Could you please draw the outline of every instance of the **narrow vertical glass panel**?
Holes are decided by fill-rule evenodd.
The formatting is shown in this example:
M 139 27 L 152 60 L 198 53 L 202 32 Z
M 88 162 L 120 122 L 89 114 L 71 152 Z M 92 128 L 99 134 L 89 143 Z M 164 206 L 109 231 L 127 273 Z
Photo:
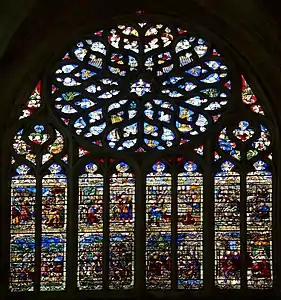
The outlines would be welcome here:
M 152 290 L 159 290 L 171 289 L 171 175 L 165 172 L 166 167 L 164 163 L 158 161 L 153 167 L 153 172 L 149 173 L 146 178 L 146 288 Z
M 24 109 L 23 109 L 20 117 L 18 118 L 21 119 L 31 116 L 34 112 L 38 110 L 41 105 L 41 81 L 39 81 L 36 86 L 35 88 L 29 97 L 26 101 Z
M 248 288 L 261 289 L 271 288 L 273 283 L 272 256 L 272 174 L 264 169 L 257 166 L 257 170 L 254 172 L 248 173 L 247 180 L 247 243 L 248 259 L 247 280 Z
M 135 202 L 135 175 L 129 172 L 129 167 L 126 163 L 122 162 L 115 167 L 117 172 L 112 175 L 110 179 L 110 199 L 109 208 L 110 212 L 109 221 L 109 288 L 114 290 L 127 289 L 132 289 L 134 284 L 134 238 L 135 216 L 134 210 Z
M 40 289 L 43 291 L 53 291 L 64 290 L 66 278 L 65 274 L 66 248 L 66 226 L 67 204 L 67 180 L 65 175 L 60 173 L 62 168 L 57 164 L 53 164 L 49 167 L 50 173 L 42 178 L 42 230 L 41 253 L 41 278 Z
M 220 288 L 225 289 L 239 289 L 241 281 L 240 272 L 240 214 L 239 210 L 240 200 L 240 176 L 238 173 L 231 171 L 234 165 L 228 161 L 222 164 L 221 172 L 217 173 L 215 177 L 215 203 L 214 207 L 215 217 L 215 285 Z
M 181 173 L 178 175 L 177 198 L 177 209 L 178 213 L 177 222 L 177 247 L 178 289 L 197 289 L 202 288 L 203 284 L 203 234 L 202 230 L 203 220 L 203 178 L 201 173 L 197 172 L 197 165 L 192 162 L 187 162 L 184 166 L 186 172 Z
M 36 181 L 34 176 L 19 172 L 19 175 L 12 177 L 11 186 L 11 219 L 10 230 L 11 234 L 10 247 L 10 276 L 9 289 L 12 291 L 34 291 L 35 267 L 35 209 L 36 187 Z
M 103 249 L 103 176 L 99 174 L 97 165 L 90 163 L 85 166 L 85 174 L 82 174 L 79 178 L 79 199 L 78 222 L 78 275 L 78 288 L 81 290 L 98 290 L 102 289 Z

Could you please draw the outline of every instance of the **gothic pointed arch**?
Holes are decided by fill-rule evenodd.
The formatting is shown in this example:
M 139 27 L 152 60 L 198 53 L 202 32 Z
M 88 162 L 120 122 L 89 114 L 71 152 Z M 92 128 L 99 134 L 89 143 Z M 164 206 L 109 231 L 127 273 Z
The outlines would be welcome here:
M 67 291 L 74 283 L 76 296 L 99 295 L 104 291 L 120 293 L 189 292 L 201 293 L 207 286 L 220 290 L 262 290 L 273 289 L 275 276 L 273 219 L 274 211 L 274 125 L 263 100 L 256 96 L 244 71 L 235 65 L 235 57 L 220 50 L 220 45 L 198 29 L 176 22 L 159 21 L 142 15 L 110 23 L 102 28 L 96 27 L 70 44 L 57 59 L 55 64 L 45 70 L 28 96 L 17 109 L 17 117 L 10 142 L 9 195 L 10 211 L 9 292 L 52 292 Z

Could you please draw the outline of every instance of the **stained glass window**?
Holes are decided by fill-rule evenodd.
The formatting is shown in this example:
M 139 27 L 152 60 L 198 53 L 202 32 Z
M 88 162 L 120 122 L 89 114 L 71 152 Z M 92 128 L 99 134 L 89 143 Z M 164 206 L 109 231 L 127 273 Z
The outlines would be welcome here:
M 78 287 L 82 290 L 98 290 L 102 289 L 103 263 L 103 176 L 99 172 L 98 167 L 95 163 L 90 163 L 85 166 L 84 173 L 79 176 L 79 197 L 78 220 Z
M 227 161 L 221 165 L 221 172 L 218 172 L 215 177 L 215 207 L 214 211 L 215 215 L 215 263 L 216 285 L 221 288 L 233 288 L 235 289 L 240 288 L 241 281 L 240 270 L 240 230 L 240 215 L 239 211 L 240 201 L 240 178 L 239 173 L 235 172 L 232 170 L 234 166 L 231 162 Z
M 11 275 L 10 278 L 10 289 L 13 291 L 34 291 L 35 262 L 35 212 L 36 190 L 36 181 L 34 175 L 29 175 L 28 173 L 30 169 L 27 165 L 20 165 L 15 171 L 19 174 L 13 177 L 12 176 L 11 191 L 11 221 L 10 268 Z
M 197 289 L 202 288 L 203 282 L 203 178 L 201 173 L 197 171 L 198 166 L 194 163 L 189 161 L 184 164 L 184 172 L 178 174 L 177 193 L 177 220 L 177 249 L 178 271 L 178 289 Z
M 268 169 L 268 164 L 264 161 L 256 161 L 254 164 L 254 171 L 247 174 L 247 249 L 249 262 L 247 271 L 248 287 L 253 289 L 268 288 L 272 287 L 272 282 L 273 276 L 272 271 L 272 174 Z
M 146 242 L 146 285 L 148 289 L 171 289 L 171 175 L 165 172 L 166 165 L 160 161 L 153 165 L 153 172 L 148 174 L 146 180 Z
M 110 182 L 109 225 L 109 288 L 114 290 L 123 289 L 129 289 L 133 287 L 134 281 L 134 239 L 135 235 L 134 232 L 135 214 L 134 210 L 135 202 L 135 178 L 134 174 L 130 172 L 129 167 L 126 163 L 122 162 L 117 164 L 115 173 L 111 175 Z
M 195 293 L 207 288 L 217 290 L 269 289 L 273 287 L 274 257 L 273 221 L 274 193 L 273 151 L 274 131 L 272 120 L 263 104 L 250 85 L 251 79 L 234 70 L 235 58 L 227 60 L 216 45 L 201 33 L 176 24 L 152 23 L 144 19 L 95 30 L 69 46 L 53 67 L 40 78 L 19 109 L 11 141 L 10 186 L 10 242 L 9 259 L 10 265 L 9 290 L 13 292 L 66 291 L 80 295 L 102 291 L 127 292 L 191 290 Z

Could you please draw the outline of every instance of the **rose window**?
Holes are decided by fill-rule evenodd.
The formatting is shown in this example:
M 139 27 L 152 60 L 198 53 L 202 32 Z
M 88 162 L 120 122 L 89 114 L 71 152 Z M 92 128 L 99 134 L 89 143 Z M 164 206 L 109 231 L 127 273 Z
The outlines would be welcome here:
M 219 118 L 231 95 L 231 83 L 227 65 L 222 57 L 210 43 L 201 37 L 189 35 L 187 31 L 179 28 L 168 27 L 161 24 L 152 25 L 144 23 L 139 23 L 129 26 L 120 25 L 113 29 L 98 31 L 75 44 L 63 58 L 56 67 L 55 76 L 52 83 L 52 97 L 55 109 L 66 126 L 92 144 L 117 150 L 146 151 L 151 148 L 162 150 L 187 143 L 191 140 L 196 142 L 196 136 L 202 137 Z

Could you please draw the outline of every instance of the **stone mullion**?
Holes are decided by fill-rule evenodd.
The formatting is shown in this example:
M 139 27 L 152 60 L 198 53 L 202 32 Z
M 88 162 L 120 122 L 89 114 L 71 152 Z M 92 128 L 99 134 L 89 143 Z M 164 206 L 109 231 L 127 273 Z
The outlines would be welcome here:
M 11 173 L 8 178 L 7 173 L 8 169 L 9 171 L 9 167 L 11 156 L 10 149 L 7 147 L 3 147 L 0 152 L 3 155 L 2 160 L 2 166 L 1 170 L 2 180 L 3 185 L 1 189 L 2 191 L 2 199 L 6 201 L 1 201 L 1 234 L 2 232 L 1 241 L 1 259 L 5 257 L 9 259 L 1 260 L 1 268 L 0 299 L 7 299 L 8 297 L 7 293 L 9 286 L 10 259 L 10 240 L 11 236 L 10 232 L 11 206 L 10 208 L 11 198 Z M 3 158 L 10 158 L 5 161 Z
M 104 182 L 103 203 L 103 254 L 104 252 L 103 259 L 103 289 L 104 291 L 108 291 L 109 287 L 109 204 L 110 198 L 109 187 L 110 183 L 109 166 L 109 162 L 107 158 L 105 161 Z
M 177 264 L 177 213 L 177 174 L 176 170 L 173 170 L 172 173 L 172 202 L 172 207 L 171 212 L 172 218 L 171 222 L 172 222 L 171 226 L 172 230 L 171 232 L 172 236 L 171 242 L 172 242 L 171 248 L 172 254 L 172 268 L 171 272 L 172 280 L 172 289 L 174 292 L 177 288 L 177 282 L 178 274 L 177 269 L 178 271 Z
M 241 245 L 240 254 L 241 276 L 241 289 L 242 291 L 247 289 L 247 267 L 246 263 L 247 263 L 246 259 L 247 253 L 247 225 L 246 204 L 247 198 L 246 177 L 246 173 L 244 169 L 243 169 L 240 176 L 240 230 L 240 235 Z
M 135 221 L 136 219 L 135 230 L 136 234 L 135 235 L 135 286 L 138 297 L 136 298 L 140 299 L 144 297 L 145 287 L 145 276 L 146 260 L 145 256 L 146 246 L 146 210 L 145 212 L 146 206 L 146 176 L 144 171 L 136 173 L 136 186 L 135 209 Z
M 40 153 L 40 149 L 38 148 L 36 152 L 35 174 L 36 182 L 36 189 L 35 212 L 35 292 L 39 292 L 40 290 L 41 272 L 41 252 L 42 230 L 42 179 L 41 170 L 42 154 Z
M 206 143 L 204 149 L 204 156 L 206 160 L 206 169 L 204 170 L 203 183 L 203 270 L 204 270 L 203 274 L 204 290 L 206 294 L 210 295 L 214 286 L 214 167 L 213 160 L 214 144 L 212 139 L 209 139 Z
M 77 248 L 78 238 L 77 234 L 78 232 L 78 188 L 78 176 L 73 172 L 74 168 L 75 161 L 77 161 L 77 149 L 72 139 L 69 139 L 68 165 L 67 180 L 68 184 L 67 195 L 67 232 L 66 239 L 67 243 L 66 258 L 66 280 L 67 290 L 70 295 L 75 294 L 77 289 L 77 254 L 78 246 Z

